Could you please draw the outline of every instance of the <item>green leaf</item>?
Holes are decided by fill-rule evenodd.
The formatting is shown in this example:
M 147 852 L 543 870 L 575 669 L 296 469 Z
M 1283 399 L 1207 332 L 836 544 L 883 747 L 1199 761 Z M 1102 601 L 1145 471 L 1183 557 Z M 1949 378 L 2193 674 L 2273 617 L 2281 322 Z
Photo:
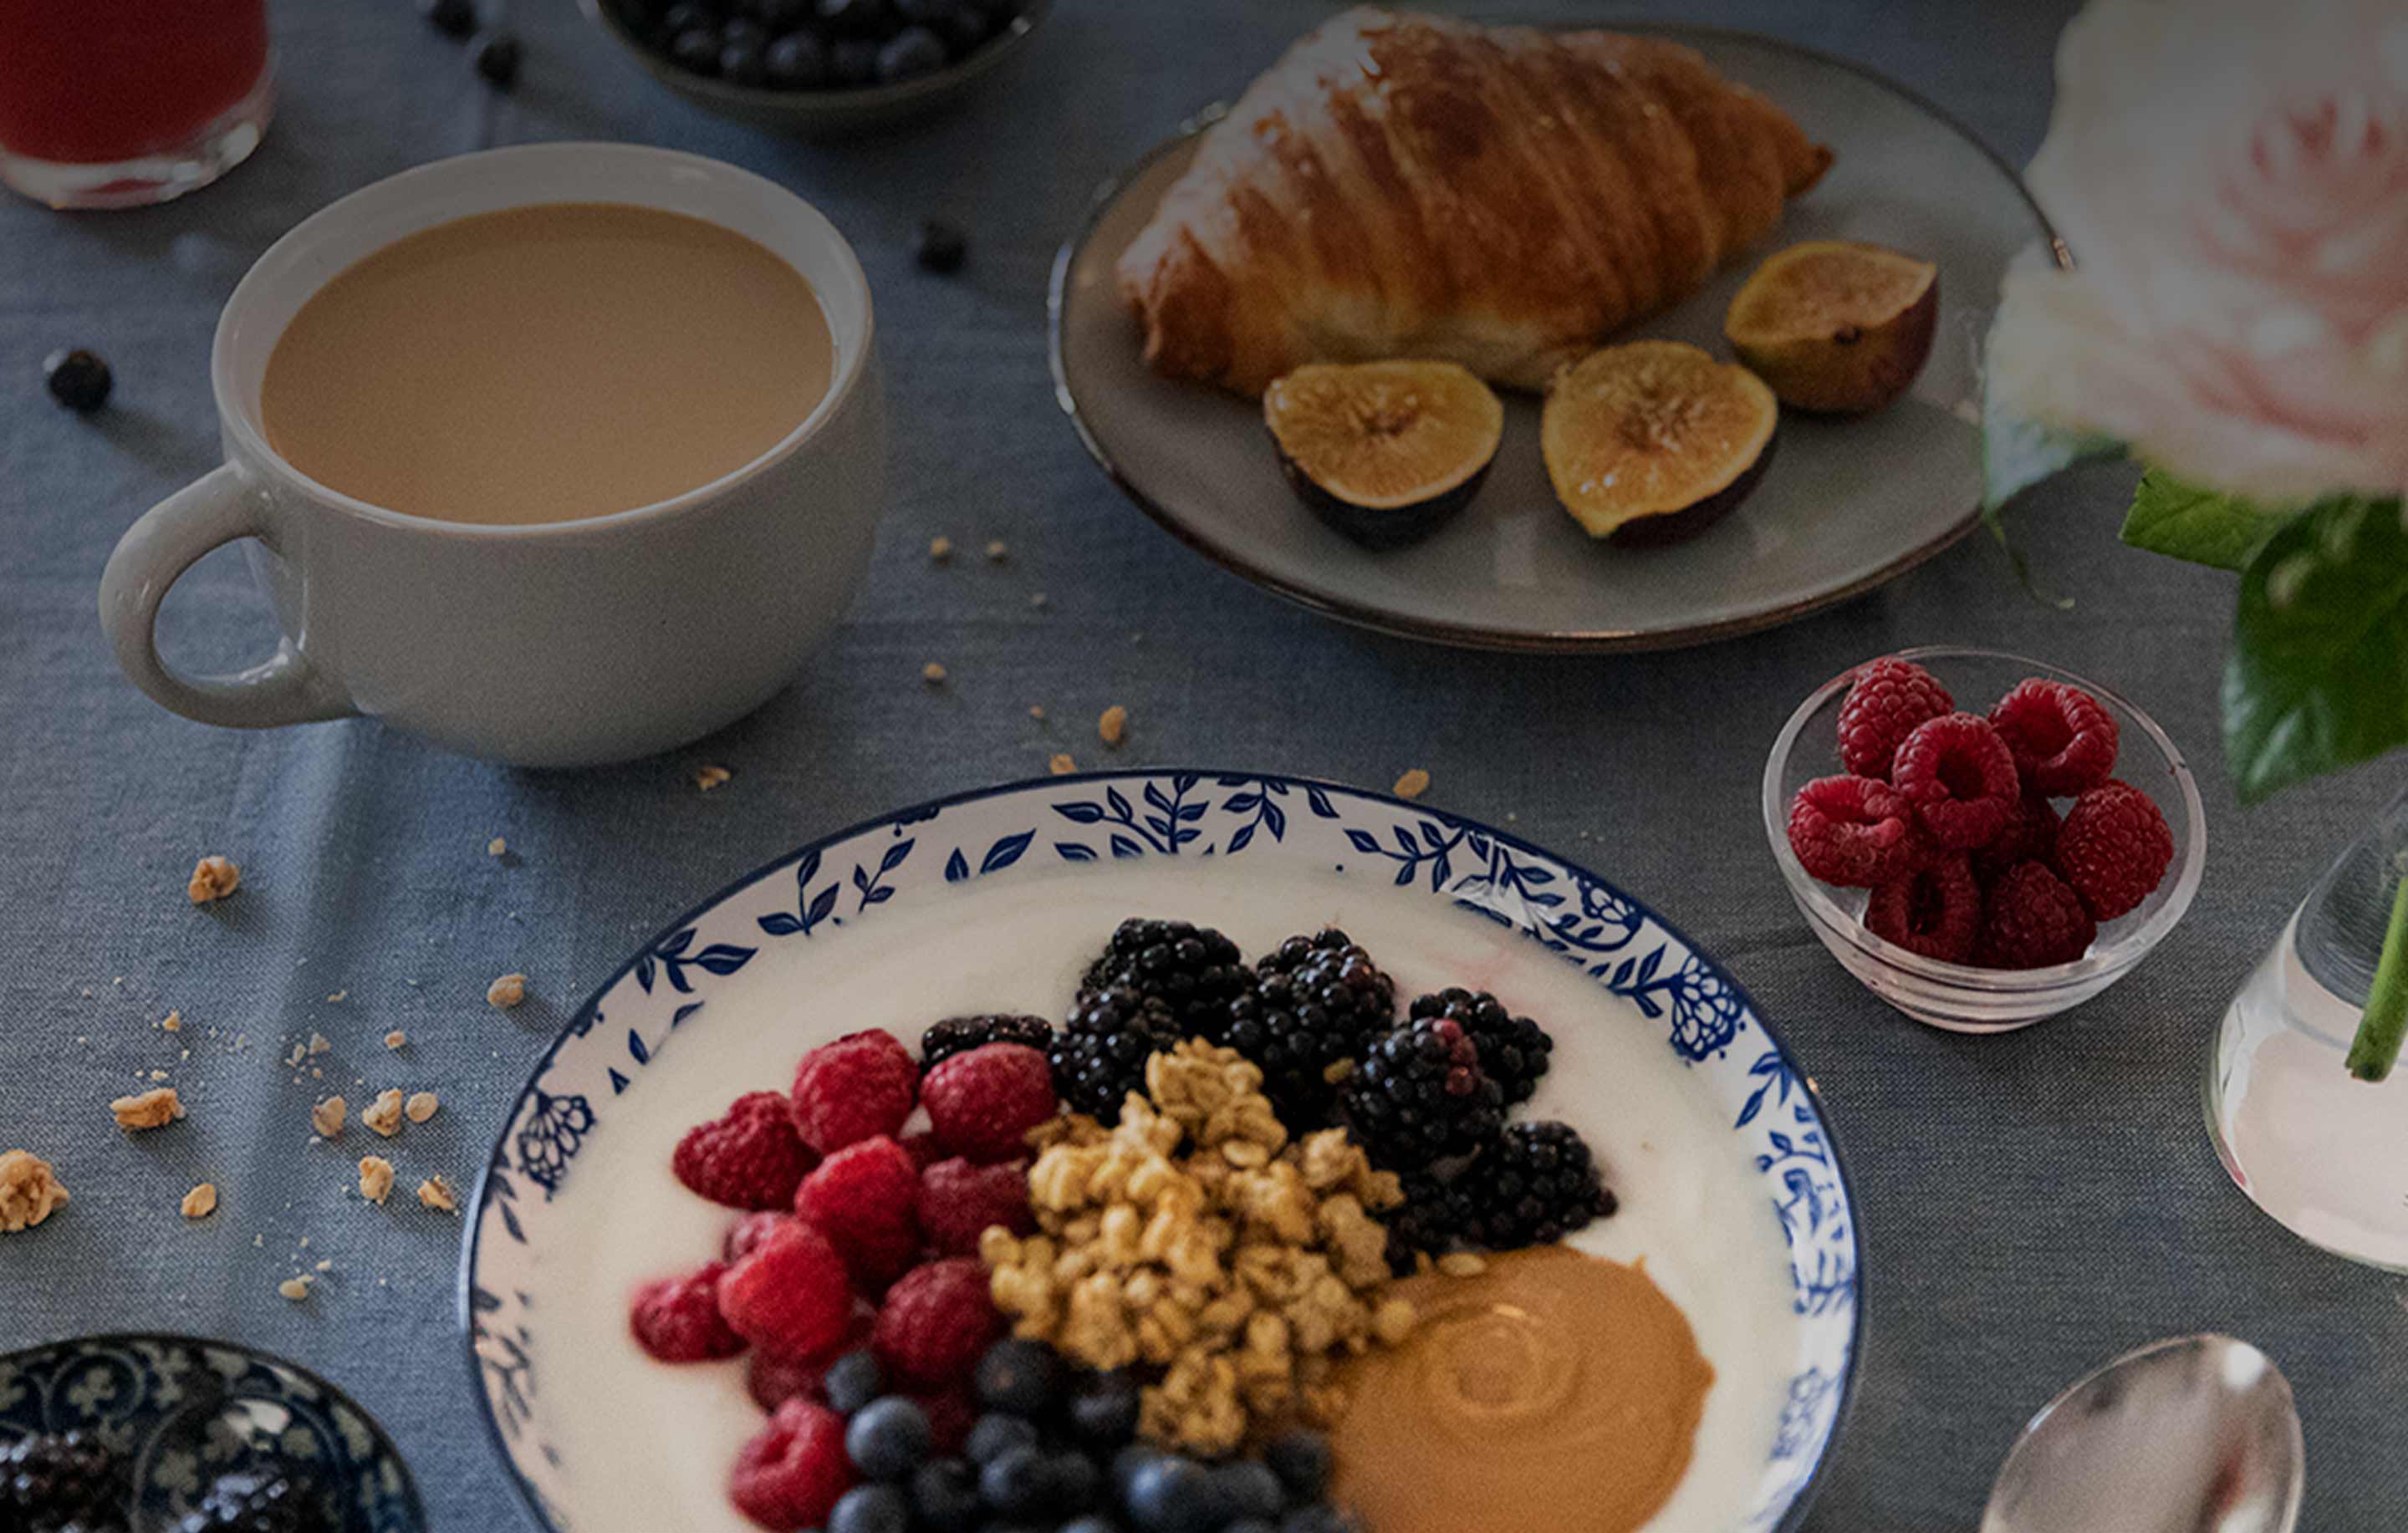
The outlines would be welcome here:
M 2255 802 L 2287 785 L 2375 756 L 2408 741 L 2408 530 L 2403 530 L 2401 501 L 2344 496 L 2327 500 L 2278 528 L 2252 558 L 2243 577 L 2235 639 L 2223 683 L 2227 759 L 2243 802 Z
M 2219 568 L 2239 571 L 2246 568 L 2257 551 L 2287 519 L 2285 513 L 2266 511 L 2238 497 L 2188 485 L 2153 466 L 2144 473 L 2120 534 L 2123 542 L 2134 548 Z

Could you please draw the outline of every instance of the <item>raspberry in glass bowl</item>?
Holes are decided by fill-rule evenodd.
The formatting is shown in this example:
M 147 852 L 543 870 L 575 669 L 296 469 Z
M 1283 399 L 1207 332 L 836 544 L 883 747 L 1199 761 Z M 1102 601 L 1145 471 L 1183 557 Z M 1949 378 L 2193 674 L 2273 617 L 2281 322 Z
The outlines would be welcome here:
M 2205 836 L 2200 796 L 2182 755 L 2154 721 L 2114 692 L 2040 661 L 1982 649 L 1932 645 L 1867 661 L 1817 688 L 1795 711 L 1774 743 L 1762 783 L 1762 812 L 1770 847 L 1793 898 L 1819 939 L 1869 989 L 1900 1011 L 1937 1027 L 1973 1034 L 2014 1030 L 2070 1009 L 2104 990 L 2156 947 L 2189 907 L 2204 867 Z

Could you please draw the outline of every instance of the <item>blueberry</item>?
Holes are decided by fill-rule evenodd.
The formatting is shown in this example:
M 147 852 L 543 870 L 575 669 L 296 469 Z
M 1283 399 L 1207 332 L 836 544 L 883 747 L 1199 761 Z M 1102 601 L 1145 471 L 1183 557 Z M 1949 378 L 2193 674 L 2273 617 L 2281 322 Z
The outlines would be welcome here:
M 996 28 L 984 11 L 965 6 L 936 25 L 947 44 L 950 55 L 957 61 L 982 44 Z
M 875 41 L 858 38 L 848 38 L 836 43 L 830 50 L 830 76 L 837 84 L 858 87 L 871 82 L 877 78 L 880 49 Z
M 1114 1498 L 1125 1504 L 1128 1502 L 1136 1476 L 1146 1467 L 1166 1456 L 1162 1450 L 1144 1443 L 1131 1443 L 1115 1454 L 1111 1461 L 1109 1477 Z
M 1000 1413 L 990 1413 L 980 1416 L 966 1440 L 965 1455 L 974 1464 L 985 1466 L 1005 1453 L 1023 1449 L 1034 1452 L 1038 1445 L 1039 1433 L 1033 1424 L 1020 1417 Z
M 922 222 L 915 237 L 913 251 L 915 261 L 923 269 L 939 274 L 950 274 L 959 270 L 967 260 L 967 235 L 954 225 L 934 219 Z M 1135 1396 L 1133 1388 L 1130 1397 L 1134 1402 Z
M 853 1417 L 846 1429 L 845 1442 L 848 1454 L 863 1474 L 874 1481 L 896 1481 L 907 1476 L 929 1454 L 932 1429 L 924 1410 L 917 1402 L 900 1396 L 889 1396 L 872 1401 Z
M 910 1483 L 910 1498 L 920 1526 L 929 1533 L 971 1533 L 980 1522 L 982 1510 L 979 1495 L 976 1469 L 959 1458 L 944 1458 L 923 1463 L 912 1474 Z
M 882 1370 L 874 1354 L 864 1348 L 842 1355 L 827 1367 L 823 1375 L 821 1387 L 830 1408 L 841 1415 L 851 1417 L 884 1393 Z
M 773 36 L 781 35 L 803 25 L 812 13 L 811 0 L 754 0 L 753 12 L 767 32 Z
M 767 77 L 763 47 L 756 39 L 724 40 L 718 58 L 718 72 L 723 79 L 738 85 L 760 85 L 766 83 Z
M 1242 1517 L 1226 1525 L 1221 1533 L 1279 1533 L 1279 1529 L 1272 1523 L 1254 1517 Z
M 908 1533 L 910 1520 L 910 1507 L 902 1492 L 895 1486 L 883 1484 L 860 1485 L 845 1493 L 837 1502 L 827 1517 L 826 1533 Z
M 514 34 L 505 31 L 494 31 L 480 35 L 473 46 L 471 60 L 475 71 L 489 83 L 499 89 L 508 89 L 514 84 L 519 72 L 523 50 L 521 43 Z
M 1037 1512 L 1051 1497 L 1053 1487 L 1047 1460 L 1033 1445 L 1009 1448 L 985 1462 L 980 1475 L 981 1496 L 989 1507 L 1008 1516 L 1022 1516 Z
M 1278 1533 L 1359 1533 L 1358 1526 L 1351 1518 L 1326 1503 L 1317 1503 L 1292 1511 L 1279 1523 Z
M 1133 1520 L 1149 1533 L 1216 1533 L 1227 1520 L 1211 1472 L 1196 1461 L 1180 1456 L 1165 1454 L 1139 1469 L 1129 1480 L 1125 1497 L 1127 1510 Z
M 477 23 L 476 8 L 473 0 L 421 0 L 419 9 L 423 19 L 437 31 L 456 38 L 465 38 L 475 30 Z
M 777 37 L 769 46 L 764 58 L 767 84 L 785 89 L 809 88 L 822 84 L 827 77 L 829 65 L 827 48 L 816 36 L 798 30 Z
M 695 0 L 678 0 L 663 13 L 660 25 L 665 34 L 673 37 L 680 33 L 698 28 L 715 28 L 718 21 L 712 11 Z
M 814 10 L 817 17 L 832 30 L 853 36 L 868 37 L 882 35 L 891 27 L 892 12 L 889 0 L 815 0 Z
M 1102 1515 L 1087 1514 L 1060 1525 L 1055 1533 L 1120 1533 L 1119 1526 Z
M 1094 1460 L 1083 1454 L 1073 1450 L 1054 1454 L 1048 1461 L 1047 1469 L 1054 1511 L 1068 1513 L 1084 1512 L 1097 1504 L 1102 1487 L 1102 1475 Z
M 894 11 L 906 22 L 937 27 L 968 8 L 962 0 L 892 0 Z
M 52 397 L 61 405 L 79 413 L 91 413 L 105 405 L 114 382 L 109 365 L 94 352 L 79 348 L 52 351 L 42 363 L 46 385 Z
M 721 28 L 723 46 L 741 42 L 749 42 L 765 50 L 769 38 L 767 30 L 757 21 L 748 16 L 738 15 L 728 20 Z
M 1326 1491 L 1331 1466 L 1331 1451 L 1326 1435 L 1298 1427 L 1280 1434 L 1264 1448 L 1262 1459 L 1278 1478 L 1292 1502 L 1316 1501 Z
M 1220 1466 L 1212 1471 L 1216 1494 L 1235 1516 L 1267 1520 L 1278 1518 L 1284 1499 L 1281 1479 L 1266 1465 L 1255 1460 L 1238 1460 Z
M 693 73 L 710 75 L 716 72 L 721 50 L 721 42 L 716 26 L 692 27 L 675 35 L 670 50 L 671 56 L 678 64 Z
M 931 74 L 942 69 L 948 61 L 942 38 L 927 26 L 907 26 L 881 47 L 877 56 L 877 75 L 882 83 L 894 83 Z
M 977 1366 L 973 1382 L 981 1400 L 988 1409 L 1033 1418 L 1043 1413 L 1054 1402 L 1062 1369 L 1054 1349 L 1035 1340 L 1013 1339 L 1001 1341 L 989 1348 Z

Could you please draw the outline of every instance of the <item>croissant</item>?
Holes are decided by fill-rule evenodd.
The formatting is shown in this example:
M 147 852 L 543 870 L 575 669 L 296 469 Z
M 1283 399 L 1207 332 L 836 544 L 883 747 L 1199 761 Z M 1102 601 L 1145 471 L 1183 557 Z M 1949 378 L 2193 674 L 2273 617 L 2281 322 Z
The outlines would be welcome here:
M 1495 27 L 1365 7 L 1343 13 L 1297 43 L 1202 138 L 1194 160 L 1119 260 L 1116 276 L 1144 331 L 1144 358 L 1154 370 L 1256 395 L 1275 378 L 1305 363 L 1412 356 L 1455 362 L 1498 383 L 1532 389 L 1612 332 L 1695 294 L 1722 263 L 1774 228 L 1787 197 L 1810 188 L 1832 160 L 1785 113 L 1675 43 L 1603 32 Z

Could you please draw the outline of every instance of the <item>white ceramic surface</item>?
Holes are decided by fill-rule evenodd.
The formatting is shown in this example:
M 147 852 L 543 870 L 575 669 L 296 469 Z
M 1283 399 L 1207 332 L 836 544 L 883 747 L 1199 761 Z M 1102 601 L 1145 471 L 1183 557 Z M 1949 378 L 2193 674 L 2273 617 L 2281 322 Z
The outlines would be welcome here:
M 801 849 L 681 917 L 593 995 L 538 1067 L 498 1139 L 469 1219 L 461 1303 L 480 1405 L 538 1520 L 554 1533 L 745 1533 L 723 1495 L 733 1454 L 761 1423 L 737 1365 L 652 1364 L 628 1337 L 624 1306 L 637 1283 L 713 1255 L 735 1215 L 687 1194 L 668 1169 L 680 1136 L 744 1091 L 782 1087 L 802 1053 L 846 1031 L 882 1025 L 909 1039 L 939 1017 L 1000 1010 L 1062 1015 L 1084 964 L 1125 915 L 1178 916 L 1223 927 L 1252 956 L 1295 932 L 1335 923 L 1369 947 L 1408 996 L 1453 982 L 1488 989 L 1553 1031 L 1553 1067 L 1526 1114 L 1571 1122 L 1596 1149 L 1621 1207 L 1575 1243 L 1645 1268 L 1687 1314 L 1715 1373 L 1687 1477 L 1649 1533 L 1759 1533 L 1797 1527 L 1844 1415 L 1862 1332 L 1856 1211 L 1813 1084 L 1722 969 L 1625 893 L 1507 834 L 1418 805 L 1299 779 L 1168 770 L 1043 780 L 909 809 Z
M 698 156 L 629 145 L 554 144 L 492 150 L 437 162 L 373 184 L 307 219 L 263 254 L 229 300 L 214 338 L 212 378 L 227 463 L 147 513 L 120 542 L 101 584 L 101 617 L 125 672 L 161 705 L 207 724 L 257 728 L 366 713 L 461 752 L 525 766 L 572 766 L 631 758 L 675 747 L 740 717 L 781 689 L 841 616 L 868 558 L 882 495 L 884 429 L 870 296 L 853 250 L 821 213 L 769 180 Z M 691 214 L 748 236 L 795 265 L 816 289 L 835 339 L 837 365 L 828 396 L 767 454 L 708 485 L 648 507 L 552 524 L 498 526 L 426 521 L 369 505 L 308 479 L 268 449 L 258 413 L 267 357 L 293 315 L 324 281 L 366 254 L 436 222 L 505 208 L 576 200 L 622 202 Z M 249 537 L 253 573 L 275 605 L 284 637 L 274 658 L 234 676 L 191 678 L 164 665 L 152 627 L 165 591 L 204 552 Z
M 1766 253 L 1806 238 L 1866 239 L 1914 252 L 1940 265 L 1941 314 L 1933 355 L 1909 394 L 1872 418 L 1830 422 L 1786 412 L 1767 479 L 1735 513 L 1689 543 L 1654 550 L 1598 546 L 1579 530 L 1554 497 L 1540 458 L 1536 397 L 1508 394 L 1506 437 L 1489 478 L 1468 510 L 1425 544 L 1377 554 L 1351 543 L 1306 512 L 1283 480 L 1256 408 L 1238 397 L 1154 376 L 1140 362 L 1139 329 L 1118 296 L 1111 267 L 1194 153 L 1192 135 L 1166 144 L 1102 194 L 1091 222 L 1062 251 L 1054 276 L 1052 355 L 1059 397 L 1092 453 L 1127 494 L 1183 541 L 1253 581 L 1336 617 L 1408 636 L 1478 647 L 1552 650 L 1661 648 L 1781 623 L 1874 587 L 1936 553 L 1974 524 L 1979 493 L 1976 347 L 2008 259 L 2048 232 L 2011 170 L 1928 104 L 1845 62 L 1743 33 L 1648 27 L 1699 49 L 1717 68 L 1775 100 L 1838 156 L 1824 180 L 1792 206 L 1779 230 L 1690 300 L 1624 336 L 1681 338 L 1727 356 L 1719 327 L 1731 295 Z

